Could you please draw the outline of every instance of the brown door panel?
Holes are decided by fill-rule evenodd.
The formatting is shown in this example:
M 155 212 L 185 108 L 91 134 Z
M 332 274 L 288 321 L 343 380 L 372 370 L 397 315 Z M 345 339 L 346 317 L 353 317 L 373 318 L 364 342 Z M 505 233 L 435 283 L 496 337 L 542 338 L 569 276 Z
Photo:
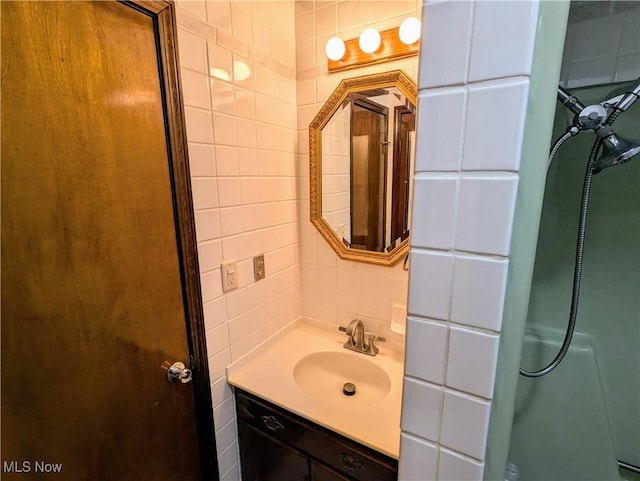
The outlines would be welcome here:
M 177 192 L 170 167 L 176 160 L 168 146 L 176 138 L 167 129 L 166 100 L 163 96 L 165 65 L 160 64 L 157 25 L 149 12 L 117 2 L 2 2 L 2 461 L 31 462 L 29 479 L 39 479 L 34 462 L 61 463 L 63 480 L 201 480 L 199 440 L 196 424 L 196 401 L 193 384 L 170 384 L 161 366 L 164 361 L 181 361 L 191 366 L 187 326 L 200 313 L 184 311 L 200 288 L 187 292 L 181 269 L 187 264 L 176 228 L 184 221 L 174 215 Z M 24 475 L 4 472 L 3 479 L 24 479 Z

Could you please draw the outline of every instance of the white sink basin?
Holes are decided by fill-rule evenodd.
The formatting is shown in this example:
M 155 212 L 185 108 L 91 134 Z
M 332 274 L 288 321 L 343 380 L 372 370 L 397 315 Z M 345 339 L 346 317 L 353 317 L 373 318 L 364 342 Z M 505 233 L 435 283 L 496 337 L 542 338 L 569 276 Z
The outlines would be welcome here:
M 379 354 L 374 357 L 346 350 L 343 346 L 345 339 L 344 335 L 337 332 L 321 330 L 302 324 L 298 324 L 271 346 L 248 361 L 228 370 L 229 383 L 331 430 L 396 459 L 399 455 L 400 435 L 400 411 L 402 395 L 403 365 L 403 354 L 381 346 Z M 356 384 L 356 395 L 348 396 L 343 394 L 343 386 L 347 381 Z
M 316 400 L 336 405 L 336 402 L 348 402 L 352 405 L 359 405 L 366 404 L 381 400 L 389 394 L 391 383 L 389 376 L 384 370 L 362 354 L 347 352 L 324 351 L 312 353 L 300 359 L 294 366 L 293 374 L 295 381 L 300 388 Z M 348 396 L 343 393 L 343 387 L 345 383 L 354 383 L 357 392 L 352 396 Z

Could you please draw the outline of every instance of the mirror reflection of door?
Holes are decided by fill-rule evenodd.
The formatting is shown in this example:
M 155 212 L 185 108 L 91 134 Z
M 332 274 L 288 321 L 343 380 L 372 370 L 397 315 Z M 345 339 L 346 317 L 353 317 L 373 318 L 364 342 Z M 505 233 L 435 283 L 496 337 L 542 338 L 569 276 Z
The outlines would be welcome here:
M 385 247 L 385 229 L 386 225 L 385 212 L 386 185 L 385 180 L 387 153 L 388 108 L 368 99 L 358 98 L 351 101 L 351 171 L 351 247 L 364 250 L 382 252 Z
M 394 110 L 395 137 L 394 143 L 391 213 L 391 242 L 398 240 L 404 240 L 409 234 L 410 177 L 411 173 L 412 140 L 415 129 L 415 114 L 405 106 L 396 106 Z

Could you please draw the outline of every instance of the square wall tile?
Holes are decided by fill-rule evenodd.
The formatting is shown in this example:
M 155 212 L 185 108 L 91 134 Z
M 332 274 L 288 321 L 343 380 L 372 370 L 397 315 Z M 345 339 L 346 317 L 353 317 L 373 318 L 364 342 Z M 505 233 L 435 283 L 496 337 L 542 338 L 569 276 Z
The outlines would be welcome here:
M 473 82 L 490 79 L 530 75 L 531 71 L 535 35 L 538 19 L 538 2 L 529 0 L 523 1 L 484 1 L 475 3 L 475 17 L 473 23 L 473 32 L 469 76 L 469 81 Z
M 462 394 L 446 390 L 444 397 L 444 406 L 442 418 L 442 429 L 440 439 L 440 443 L 445 446 L 483 461 L 485 453 L 491 403 L 490 402 Z
M 207 22 L 231 33 L 231 22 L 230 1 L 226 0 L 206 0 Z
M 455 452 L 450 451 L 440 447 L 438 478 L 439 481 L 481 481 L 483 478 L 484 464 Z
M 211 114 L 207 111 L 199 110 L 195 108 L 187 106 L 185 108 L 185 119 L 187 138 L 189 142 L 196 142 L 209 144 L 213 144 L 213 128 Z
M 446 355 L 448 330 L 446 324 L 442 323 L 409 317 L 407 322 L 405 374 L 412 377 L 438 384 L 444 384 L 444 370 Z
M 212 177 L 216 175 L 214 149 L 212 145 L 189 144 L 188 149 L 190 173 L 192 177 Z
M 218 195 L 216 179 L 214 178 L 192 178 L 192 192 L 194 207 L 195 210 L 214 208 L 218 206 Z
M 449 316 L 453 275 L 453 256 L 449 254 L 426 251 L 418 249 L 412 249 L 410 255 L 408 310 L 410 314 L 422 317 L 447 320 Z
M 463 176 L 458 211 L 457 229 L 455 241 L 456 250 L 507 256 L 509 252 L 518 181 L 518 175 L 505 174 L 498 176 Z
M 218 80 L 229 82 L 232 80 L 232 52 L 212 42 L 207 42 L 208 49 L 209 75 Z
M 220 207 L 226 207 L 240 205 L 241 203 L 241 188 L 240 179 L 237 177 L 220 177 L 217 179 L 218 185 L 219 203 Z
M 462 84 L 466 79 L 467 64 L 470 47 L 470 40 L 472 9 L 474 4 L 470 2 L 441 2 L 439 3 L 425 3 L 423 7 L 422 20 L 420 58 L 419 89 L 450 85 Z
M 207 75 L 199 73 L 186 69 L 181 69 L 182 90 L 183 94 L 184 105 L 198 107 L 198 108 L 210 110 L 211 107 L 211 103 L 209 91 L 209 79 Z
M 228 448 L 231 444 L 237 441 L 236 431 L 236 427 L 233 421 L 217 429 L 215 434 L 217 446 L 216 446 L 221 452 Z
M 198 242 L 214 239 L 220 237 L 220 232 L 219 213 L 217 209 L 212 209 L 208 210 L 195 212 L 195 218 L 196 236 Z
M 235 146 L 237 145 L 238 138 L 236 130 L 236 118 L 230 116 L 226 116 L 214 114 L 213 117 L 214 135 L 216 144 Z
M 404 382 L 401 422 L 402 430 L 432 441 L 437 441 L 440 433 L 440 428 L 442 415 L 443 389 L 438 386 L 413 379 L 405 377 Z
M 508 266 L 508 260 L 477 256 L 469 256 L 457 255 L 455 262 L 451 316 L 451 321 L 461 324 L 493 330 L 497 332 L 501 330 Z
M 469 91 L 464 143 L 463 170 L 488 171 L 492 170 L 507 171 L 518 171 L 519 169 L 525 118 L 528 98 L 529 80 L 521 80 L 516 82 L 509 82 L 486 86 L 477 87 L 472 85 Z M 499 131 L 499 140 L 495 137 Z
M 417 481 L 432 480 L 436 479 L 437 458 L 438 450 L 436 446 L 417 437 L 402 433 L 400 451 L 402 455 L 399 462 L 399 470 L 398 481 Z
M 448 88 L 439 90 L 431 90 L 421 93 L 418 98 L 418 136 L 415 166 L 416 172 L 427 171 L 445 171 L 456 172 L 460 169 L 465 105 L 467 93 L 465 89 L 459 88 Z
M 415 213 L 412 218 L 411 242 L 413 246 L 418 247 L 442 249 L 450 249 L 453 245 L 453 236 L 455 220 L 455 211 L 459 180 L 457 175 L 430 175 L 418 174 L 414 179 L 413 209 Z
M 202 73 L 207 73 L 207 44 L 206 40 L 178 27 L 178 43 L 180 66 Z
M 478 332 L 452 326 L 450 332 L 446 382 L 447 386 L 462 391 L 481 396 L 488 399 L 492 398 L 495 379 L 495 370 L 498 352 L 499 336 Z

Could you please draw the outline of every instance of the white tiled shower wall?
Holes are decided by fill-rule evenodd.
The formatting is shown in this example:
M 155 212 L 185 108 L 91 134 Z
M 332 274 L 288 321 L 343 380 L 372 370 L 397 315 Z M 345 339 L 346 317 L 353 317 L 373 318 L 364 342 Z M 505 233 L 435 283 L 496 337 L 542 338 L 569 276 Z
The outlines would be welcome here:
M 409 308 L 402 421 L 400 480 L 482 480 L 485 451 L 501 324 L 510 321 L 502 318 L 513 216 L 518 185 L 518 174 L 538 13 L 538 0 L 465 2 L 449 1 L 424 3 L 420 62 L 418 128 L 409 289 Z
M 372 26 L 381 31 L 398 26 L 408 16 L 420 17 L 422 0 L 401 1 L 356 0 L 340 1 L 327 1 L 296 1 L 297 102 L 298 108 L 298 164 L 299 168 L 298 187 L 299 199 L 302 300 L 302 313 L 306 322 L 332 331 L 356 318 L 363 319 L 367 330 L 389 338 L 387 347 L 402 350 L 404 344 L 403 337 L 389 330 L 393 304 L 407 305 L 408 273 L 402 269 L 402 261 L 392 267 L 383 267 L 339 259 L 309 220 L 309 182 L 308 125 L 342 79 L 400 69 L 416 80 L 418 61 L 416 56 L 386 63 L 329 74 L 324 49 L 328 38 L 338 35 L 345 40 L 358 37 L 364 28 Z
M 225 367 L 299 318 L 301 313 L 296 178 L 296 70 L 294 1 L 186 1 L 177 1 L 178 39 L 201 276 L 220 474 L 223 480 L 239 480 L 236 425 L 233 399 L 225 378 Z M 220 263 L 237 259 L 239 289 L 222 293 Z M 253 282 L 252 256 L 265 253 L 266 279 Z

